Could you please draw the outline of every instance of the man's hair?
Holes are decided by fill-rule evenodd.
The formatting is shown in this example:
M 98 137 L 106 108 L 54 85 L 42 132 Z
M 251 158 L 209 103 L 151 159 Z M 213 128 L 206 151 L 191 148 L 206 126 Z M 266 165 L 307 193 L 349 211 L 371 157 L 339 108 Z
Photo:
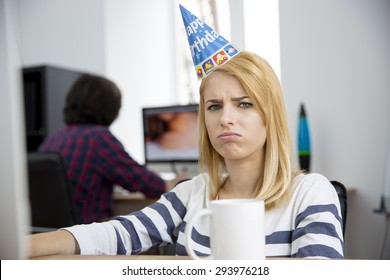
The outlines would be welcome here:
M 64 120 L 66 124 L 96 124 L 105 126 L 109 126 L 118 116 L 121 105 L 121 93 L 118 87 L 112 81 L 100 76 L 88 74 L 84 74 L 78 78 L 72 86 L 67 95 L 64 111 Z

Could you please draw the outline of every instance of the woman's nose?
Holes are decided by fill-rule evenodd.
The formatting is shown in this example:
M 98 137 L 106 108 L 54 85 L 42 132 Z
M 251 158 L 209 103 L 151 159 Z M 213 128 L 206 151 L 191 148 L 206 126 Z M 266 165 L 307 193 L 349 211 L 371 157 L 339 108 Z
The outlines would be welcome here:
M 224 108 L 223 108 L 220 120 L 221 126 L 228 126 L 233 124 L 234 122 L 234 110 L 229 106 L 224 106 Z

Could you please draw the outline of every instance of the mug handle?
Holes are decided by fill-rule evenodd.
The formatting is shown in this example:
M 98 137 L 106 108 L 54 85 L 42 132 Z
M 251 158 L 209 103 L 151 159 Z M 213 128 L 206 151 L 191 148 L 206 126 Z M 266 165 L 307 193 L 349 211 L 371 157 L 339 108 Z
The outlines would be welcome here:
M 185 231 L 186 233 L 186 249 L 187 253 L 192 259 L 197 260 L 210 260 L 214 258 L 210 255 L 211 256 L 204 256 L 200 257 L 195 254 L 192 245 L 192 240 L 191 236 L 192 234 L 192 230 L 194 226 L 195 221 L 199 219 L 200 217 L 208 215 L 212 215 L 212 211 L 209 209 L 202 209 L 187 223 Z

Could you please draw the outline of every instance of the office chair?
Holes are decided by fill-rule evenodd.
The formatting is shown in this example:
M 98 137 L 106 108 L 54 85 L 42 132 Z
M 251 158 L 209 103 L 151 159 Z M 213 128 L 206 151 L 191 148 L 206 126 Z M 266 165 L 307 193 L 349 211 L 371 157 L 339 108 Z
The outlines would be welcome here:
M 31 210 L 31 217 L 32 233 L 51 231 L 63 227 L 71 226 L 76 224 L 75 214 L 71 194 L 66 167 L 60 155 L 54 152 L 28 152 L 28 173 L 29 195 Z
M 334 181 L 330 181 L 331 183 L 334 187 L 336 191 L 340 202 L 342 219 L 343 219 L 342 223 L 343 229 L 343 236 L 345 236 L 346 223 L 347 215 L 347 191 L 345 186 L 341 183 L 337 181 L 333 180 Z

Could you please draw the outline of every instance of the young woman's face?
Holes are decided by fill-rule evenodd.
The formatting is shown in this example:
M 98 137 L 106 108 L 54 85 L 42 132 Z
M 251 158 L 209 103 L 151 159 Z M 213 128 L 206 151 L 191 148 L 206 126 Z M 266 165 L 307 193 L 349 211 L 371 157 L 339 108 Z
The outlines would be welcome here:
M 205 123 L 211 143 L 218 153 L 227 160 L 236 160 L 257 159 L 261 156 L 266 138 L 266 129 L 262 118 L 259 113 L 255 108 L 253 102 L 245 91 L 240 82 L 234 77 L 221 73 L 217 72 L 210 76 L 203 93 L 205 108 Z

